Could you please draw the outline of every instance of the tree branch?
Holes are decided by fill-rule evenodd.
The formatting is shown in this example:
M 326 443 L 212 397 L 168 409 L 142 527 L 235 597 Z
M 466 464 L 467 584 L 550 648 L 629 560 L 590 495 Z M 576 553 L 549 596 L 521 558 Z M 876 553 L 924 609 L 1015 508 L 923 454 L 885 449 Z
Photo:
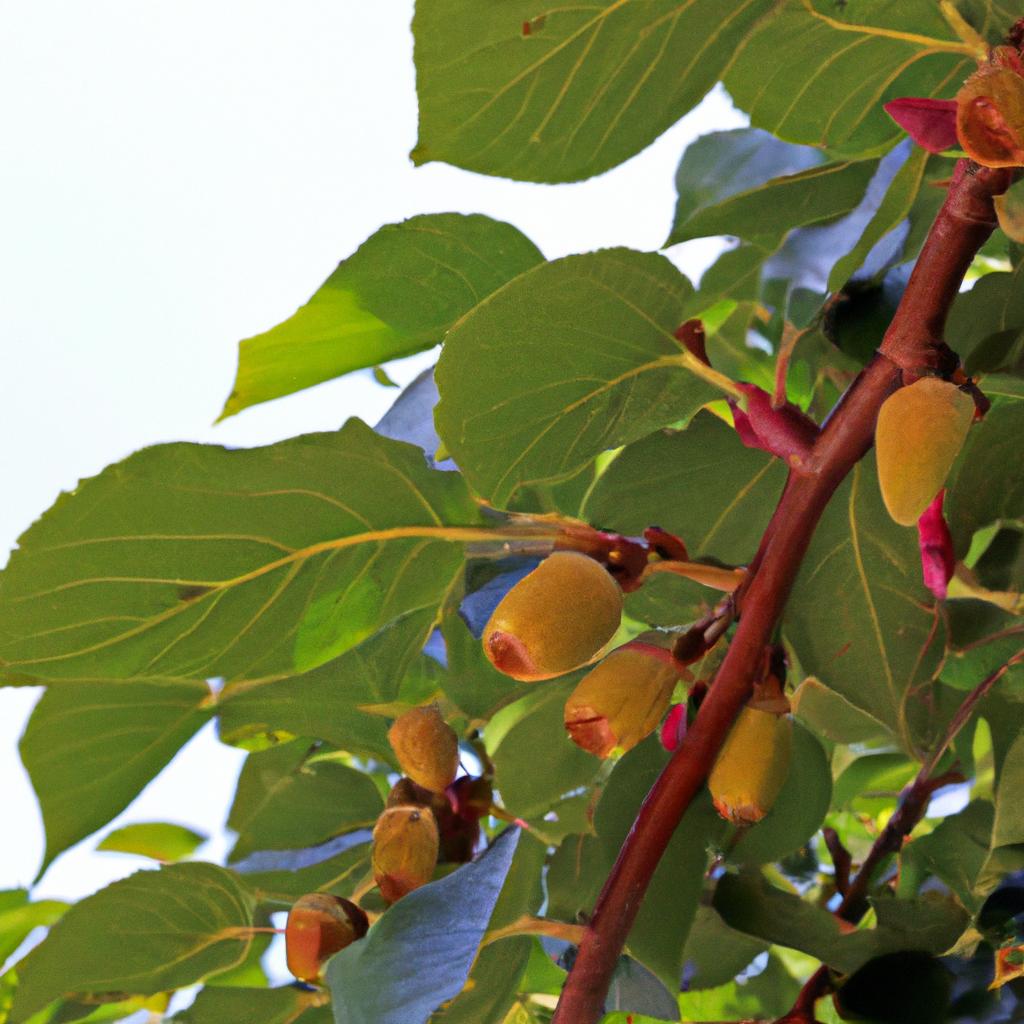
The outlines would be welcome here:
M 772 637 L 815 528 L 837 486 L 872 445 L 875 422 L 882 402 L 903 383 L 902 370 L 949 369 L 956 359 L 941 340 L 945 319 L 971 260 L 997 224 L 991 197 L 1005 190 L 1012 180 L 1012 172 L 980 168 L 961 160 L 879 352 L 840 399 L 813 446 L 809 463 L 800 476 L 791 473 L 756 558 L 756 571 L 749 573 L 738 597 L 741 616 L 735 637 L 693 724 L 647 796 L 603 888 L 551 1024 L 594 1024 L 600 1019 L 610 979 L 652 875 L 680 819 L 704 781 L 717 753 L 749 693 L 764 650 Z

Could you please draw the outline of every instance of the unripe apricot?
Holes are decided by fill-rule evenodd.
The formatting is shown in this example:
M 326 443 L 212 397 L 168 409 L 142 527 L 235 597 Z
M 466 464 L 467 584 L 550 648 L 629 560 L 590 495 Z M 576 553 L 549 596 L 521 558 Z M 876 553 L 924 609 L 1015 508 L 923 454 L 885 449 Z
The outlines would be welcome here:
M 368 928 L 368 917 L 354 902 L 328 893 L 316 892 L 301 896 L 293 905 L 288 917 L 285 931 L 286 959 L 289 971 L 301 981 L 314 982 L 319 980 L 321 966 L 329 957 L 365 935 Z
M 455 780 L 459 759 L 457 734 L 445 721 L 436 705 L 412 708 L 397 719 L 388 731 L 388 740 L 405 775 L 419 785 L 434 792 L 441 793 Z
M 939 491 L 965 439 L 974 415 L 974 401 L 952 383 L 933 377 L 924 377 L 892 394 L 882 405 L 879 412 L 875 435 L 879 484 L 886 507 L 893 520 L 902 525 L 913 526 Z
M 536 681 L 560 675 L 586 664 L 612 637 L 619 625 L 623 606 L 622 591 L 607 570 L 598 562 L 579 552 L 554 552 L 509 590 L 493 612 L 484 630 L 483 643 L 487 656 L 498 670 L 520 681 Z
M 606 758 L 617 748 L 625 752 L 635 746 L 655 729 L 668 707 L 678 675 L 666 650 L 664 659 L 640 647 L 627 646 L 614 651 L 582 679 L 567 700 L 564 713 L 565 726 L 572 740 L 580 747 L 601 758 Z
M 396 806 L 385 809 L 378 819 L 373 832 L 372 863 L 374 878 L 385 900 L 392 903 L 430 881 L 437 863 L 439 848 L 439 832 L 433 813 L 425 806 Z
M 741 711 L 716 759 L 708 780 L 715 808 L 723 818 L 737 824 L 750 824 L 761 820 L 770 810 L 788 775 L 792 744 L 792 723 L 790 717 L 746 706 Z

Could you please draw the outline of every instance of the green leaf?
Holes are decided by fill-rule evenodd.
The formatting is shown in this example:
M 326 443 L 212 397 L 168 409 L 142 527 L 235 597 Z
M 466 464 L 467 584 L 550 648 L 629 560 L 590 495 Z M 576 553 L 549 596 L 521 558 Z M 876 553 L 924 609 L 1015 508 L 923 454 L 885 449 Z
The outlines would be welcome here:
M 802 846 L 818 831 L 828 810 L 832 793 L 832 777 L 825 751 L 813 734 L 798 723 L 793 724 L 793 746 L 790 767 L 783 787 L 766 817 L 743 832 L 727 856 L 732 863 L 760 864 L 779 860 Z
M 1024 623 L 1020 616 L 1013 615 L 990 603 L 978 600 L 958 600 L 949 602 L 950 639 L 939 677 L 944 683 L 963 691 L 973 690 L 990 674 L 1006 664 L 1024 645 Z M 1024 698 L 1024 666 L 1018 664 L 1007 671 L 996 684 L 1000 692 L 1006 697 L 1019 700 Z
M 1019 736 L 1011 745 L 1003 761 L 995 794 L 995 814 L 991 844 L 993 848 L 1024 843 L 1024 804 L 1021 800 L 1021 794 L 1024 790 L 1024 736 Z
M 20 753 L 38 798 L 46 834 L 46 850 L 40 873 L 62 852 L 92 833 L 123 811 L 211 715 L 211 693 L 205 682 L 153 681 L 132 685 L 101 683 L 77 684 L 47 689 L 34 710 L 20 743 Z
M 432 608 L 406 615 L 365 642 L 321 666 L 285 679 L 229 686 L 220 696 L 220 735 L 225 742 L 245 745 L 263 737 L 273 742 L 292 736 L 313 736 L 350 752 L 387 761 L 393 756 L 386 735 L 389 723 L 384 717 L 359 711 L 360 706 L 390 703 L 398 697 L 401 682 L 433 628 L 436 612 Z
M 296 1021 L 306 1024 L 325 1024 L 332 1019 L 329 1008 L 315 1009 L 322 997 L 319 993 L 302 991 L 292 986 L 273 989 L 259 988 L 227 988 L 207 987 L 200 991 L 192 1005 L 171 1017 L 170 1021 L 179 1024 L 226 1024 L 233 1021 L 245 1021 L 249 1024 L 291 1024 Z
M 333 761 L 316 758 L 318 745 L 302 738 L 264 751 L 250 754 L 242 770 L 227 824 L 240 835 L 228 859 L 236 861 L 259 849 L 292 849 L 315 844 L 345 832 L 372 826 L 384 807 L 380 792 L 369 775 Z
M 437 609 L 462 572 L 461 534 L 447 527 L 478 523 L 478 514 L 457 474 L 428 470 L 418 448 L 381 438 L 358 420 L 350 420 L 340 432 L 308 435 L 260 449 L 228 450 L 212 446 L 173 444 L 144 449 L 63 496 L 22 538 L 0 580 L 0 656 L 7 671 L 30 674 L 37 679 L 150 680 L 156 678 L 265 678 L 313 668 L 350 649 L 410 612 Z
M 768 949 L 768 944 L 729 927 L 711 906 L 700 906 L 697 912 L 684 949 L 683 986 L 687 992 L 716 988 L 731 981 L 750 964 L 755 957 Z
M 845 255 L 833 266 L 828 279 L 828 290 L 833 292 L 841 288 L 860 267 L 874 247 L 886 234 L 897 227 L 909 215 L 922 186 L 930 155 L 926 149 L 914 147 L 909 156 L 896 173 L 878 207 L 853 249 Z
M 950 312 L 945 333 L 951 347 L 961 356 L 968 372 L 990 372 L 1000 369 L 999 351 L 993 348 L 990 340 L 999 335 L 1015 334 L 1024 328 L 1024 264 L 1019 264 L 1012 272 L 987 274 L 977 280 L 971 289 L 958 295 Z
M 581 512 L 588 521 L 627 534 L 637 534 L 653 523 L 683 538 L 693 558 L 712 557 L 731 564 L 745 564 L 752 559 L 787 475 L 785 464 L 763 452 L 745 447 L 734 430 L 709 412 L 700 412 L 683 432 L 658 432 L 625 448 L 597 480 Z
M 837 918 L 826 910 L 773 887 L 757 876 L 725 874 L 715 888 L 714 906 L 729 926 L 764 940 L 805 952 L 843 973 L 851 972 L 875 956 L 902 950 L 919 950 L 937 955 L 950 948 L 968 923 L 965 912 L 949 898 L 941 897 L 904 900 L 882 894 L 873 900 L 878 922 L 874 928 L 863 928 L 844 933 Z
M 770 134 L 755 128 L 743 128 L 705 134 L 694 141 L 685 151 L 676 172 L 677 203 L 672 231 L 666 244 L 671 245 L 696 235 L 686 234 L 685 225 L 695 218 L 699 220 L 708 210 L 717 210 L 740 194 L 756 193 L 773 180 L 811 169 L 823 163 L 826 157 L 817 149 L 783 142 Z M 732 227 L 739 228 L 721 233 L 744 236 L 750 224 L 738 220 Z
M 899 738 L 909 753 L 926 738 L 931 725 L 919 688 L 931 678 L 941 653 L 943 635 L 929 593 L 923 586 L 916 531 L 899 526 L 890 519 L 880 498 L 873 454 L 869 454 L 853 470 L 834 495 L 814 535 L 783 619 L 783 633 L 794 649 L 800 666 L 858 709 L 882 723 Z
M 233 873 L 210 864 L 187 863 L 136 873 L 105 888 L 69 909 L 43 942 L 18 964 L 19 983 L 10 1017 L 11 1024 L 20 1024 L 57 997 L 69 993 L 103 994 L 118 993 L 146 995 L 182 987 L 241 962 L 251 941 L 245 931 L 252 924 L 252 901 Z M 116 942 L 101 939 L 116 936 Z
M 820 735 L 833 742 L 844 743 L 866 743 L 887 737 L 888 733 L 884 726 L 812 676 L 808 676 L 798 686 L 791 700 L 794 715 Z
M 68 904 L 54 900 L 42 900 L 29 902 L 28 891 L 23 889 L 0 890 L 0 966 L 4 963 L 18 948 L 33 929 L 54 924 L 68 908 Z M 2 1010 L 2 999 L 0 999 L 0 1010 Z
M 589 7 L 551 7 L 535 0 L 506 0 L 498 12 L 470 0 L 439 0 L 417 6 L 413 24 L 420 118 L 419 139 L 412 156 L 417 164 L 439 159 L 470 170 L 525 180 L 553 182 L 578 180 L 607 170 L 643 149 L 697 103 L 714 84 L 757 19 L 772 7 L 770 0 L 747 0 L 724 9 L 716 0 L 603 0 Z
M 480 304 L 451 330 L 435 374 L 441 397 L 435 416 L 441 438 L 475 490 L 502 507 L 521 485 L 569 477 L 603 451 L 633 441 L 663 426 L 683 421 L 719 393 L 691 370 L 697 361 L 682 350 L 672 333 L 682 323 L 691 285 L 664 257 L 618 249 L 557 260 L 527 272 Z
M 673 244 L 695 238 L 718 235 L 734 235 L 754 243 L 768 254 L 776 250 L 790 230 L 797 227 L 832 220 L 854 209 L 862 200 L 868 184 L 878 167 L 877 160 L 865 160 L 856 162 L 837 162 L 816 166 L 777 178 L 725 198 L 715 204 L 688 211 L 682 204 L 668 244 Z
M 110 831 L 95 848 L 102 851 L 123 853 L 147 857 L 161 862 L 176 862 L 191 856 L 201 844 L 207 841 L 208 837 L 183 826 L 170 823 L 157 822 L 132 824 Z
M 336 269 L 304 307 L 280 325 L 240 343 L 238 374 L 220 420 L 252 405 L 292 393 L 334 377 L 411 354 L 440 343 L 451 324 L 499 286 L 543 260 L 541 253 L 523 234 L 510 225 L 481 215 L 431 214 L 382 227 Z
M 488 725 L 485 735 L 495 770 L 495 783 L 505 807 L 518 817 L 530 817 L 544 814 L 567 792 L 590 783 L 601 768 L 601 761 L 575 745 L 567 736 L 564 725 L 564 704 L 580 678 L 578 673 L 566 678 L 548 682 L 498 713 Z M 538 763 L 538 756 L 543 756 L 543 768 Z
M 1012 520 L 1024 518 L 1024 475 L 1014 470 L 1018 464 L 1021 439 L 1024 435 L 1024 403 L 1014 402 L 994 406 L 982 422 L 973 425 L 947 488 L 946 515 L 959 552 L 966 552 L 975 531 L 998 520 Z
M 511 864 L 519 834 L 516 828 L 504 831 L 481 857 L 446 876 L 414 891 L 392 906 L 373 926 L 365 939 L 347 947 L 329 961 L 325 973 L 326 983 L 331 992 L 336 1024 L 424 1024 L 438 1005 L 455 996 L 462 989 Z
M 734 60 L 723 81 L 735 103 L 750 115 L 751 123 L 788 141 L 825 147 L 836 154 L 858 156 L 888 148 L 903 132 L 882 109 L 885 102 L 903 96 L 951 97 L 963 80 L 976 66 L 967 46 L 957 39 L 935 5 L 880 2 L 837 6 L 833 0 L 783 0 L 760 22 Z M 1013 21 L 1013 14 L 997 31 L 1000 36 Z
M 260 851 L 234 866 L 243 877 L 246 884 L 263 901 L 290 904 L 299 896 L 314 891 L 324 891 L 348 898 L 368 873 L 370 866 L 370 831 L 366 830 L 350 834 L 314 848 L 280 852 Z
M 867 754 L 852 761 L 837 778 L 833 791 L 832 806 L 833 810 L 844 810 L 859 799 L 882 798 L 891 807 L 905 785 L 911 781 L 917 773 L 918 765 L 903 754 L 882 752 Z
M 724 1021 L 768 1018 L 772 1019 L 784 1015 L 795 1001 L 801 986 L 788 972 L 777 955 L 771 955 L 764 971 L 741 983 L 733 982 L 711 989 L 687 991 L 680 995 L 679 1004 L 684 1020 L 697 1021 Z M 614 1024 L 630 1024 L 627 1020 L 615 1017 Z

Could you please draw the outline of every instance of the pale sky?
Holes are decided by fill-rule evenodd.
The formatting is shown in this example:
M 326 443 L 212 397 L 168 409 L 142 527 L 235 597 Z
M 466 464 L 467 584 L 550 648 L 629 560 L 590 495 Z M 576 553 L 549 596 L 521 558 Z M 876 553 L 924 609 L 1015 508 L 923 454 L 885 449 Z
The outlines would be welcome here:
M 674 207 L 674 171 L 685 145 L 700 133 L 745 123 L 718 92 L 638 157 L 597 179 L 575 185 L 541 186 L 479 176 L 437 163 L 415 170 L 407 156 L 417 137 L 411 33 L 412 0 L 367 4 L 344 0 L 173 0 L 0 0 L 0 338 L 4 370 L 0 383 L 0 565 L 22 531 L 66 489 L 144 445 L 181 439 L 248 447 L 339 425 L 351 414 L 375 423 L 397 394 L 360 373 L 250 410 L 212 427 L 233 380 L 238 340 L 274 326 L 306 301 L 333 268 L 379 226 L 422 212 L 480 212 L 514 223 L 551 258 L 617 244 L 655 250 L 668 234 Z M 216 861 L 231 844 L 222 827 L 244 755 L 218 743 L 207 727 L 115 822 L 54 862 L 35 896 L 76 899 L 152 861 L 92 851 L 103 834 L 130 821 L 171 820 L 216 837 L 198 855 Z M 44 850 L 38 811 L 15 747 L 39 689 L 0 689 L 0 786 L 7 838 L 0 846 L 0 890 L 30 883 Z M 671 251 L 679 267 L 697 277 L 721 245 L 696 241 Z M 389 368 L 404 383 L 434 358 L 425 354 Z

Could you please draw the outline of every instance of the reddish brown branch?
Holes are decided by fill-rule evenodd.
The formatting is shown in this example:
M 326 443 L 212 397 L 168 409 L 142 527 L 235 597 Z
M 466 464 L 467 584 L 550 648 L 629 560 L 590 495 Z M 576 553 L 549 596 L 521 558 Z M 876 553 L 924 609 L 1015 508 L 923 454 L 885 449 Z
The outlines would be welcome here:
M 800 476 L 791 474 L 755 561 L 756 568 L 738 596 L 742 613 L 735 637 L 693 724 L 647 796 L 598 899 L 573 968 L 563 990 L 552 1024 L 594 1024 L 600 1019 L 610 979 L 652 875 L 680 819 L 704 781 L 712 762 L 749 693 L 765 647 L 773 634 L 815 528 L 836 487 L 871 446 L 879 406 L 902 382 L 901 369 L 948 367 L 952 356 L 941 339 L 945 320 L 969 264 L 997 223 L 991 197 L 1009 187 L 1010 172 L 978 168 L 961 161 L 880 350 L 837 404 L 813 446 L 810 463 Z

